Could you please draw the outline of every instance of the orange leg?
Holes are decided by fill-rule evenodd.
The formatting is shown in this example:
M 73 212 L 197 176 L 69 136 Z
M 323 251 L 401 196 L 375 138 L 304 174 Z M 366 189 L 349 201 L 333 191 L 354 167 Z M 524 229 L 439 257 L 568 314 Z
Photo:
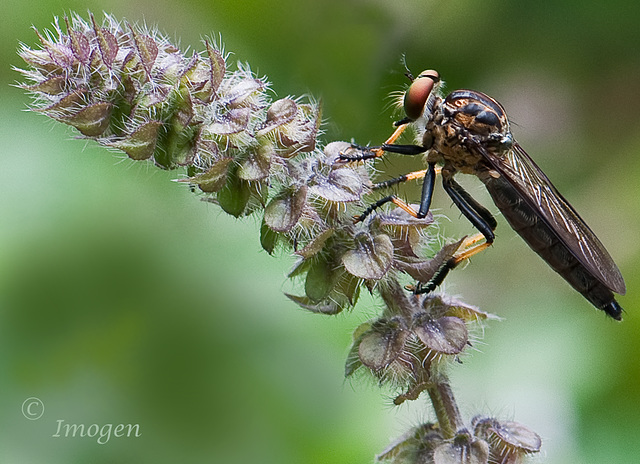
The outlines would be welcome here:
M 492 242 L 482 241 L 481 240 L 486 239 L 482 233 L 478 233 L 465 239 L 459 249 L 464 250 L 455 254 L 451 259 L 453 262 L 449 265 L 453 268 L 463 261 L 468 259 L 492 245 Z
M 414 171 L 392 179 L 377 183 L 372 185 L 371 189 L 378 189 L 387 188 L 400 183 L 407 181 L 413 180 L 420 179 L 424 178 L 428 171 L 427 169 L 424 170 Z M 435 167 L 435 175 L 440 174 L 442 168 L 438 167 Z
M 395 196 L 392 196 L 390 200 L 393 203 L 415 218 L 419 218 L 417 213 L 409 204 Z
M 359 222 L 363 220 L 368 216 L 376 209 L 385 204 L 391 202 L 405 211 L 413 217 L 418 218 L 418 213 L 407 203 L 394 195 L 390 195 L 379 200 L 370 206 L 360 215 L 354 218 L 355 222 Z M 373 185 L 371 188 L 376 189 L 386 188 L 406 181 L 420 179 L 424 178 L 428 171 L 428 169 L 415 171 L 396 178 L 381 182 Z M 441 168 L 436 167 L 434 171 L 436 175 L 441 172 Z
M 378 148 L 367 153 L 363 153 L 353 156 L 347 154 L 349 150 L 358 150 L 358 146 L 354 146 L 345 152 L 340 154 L 342 161 L 361 161 L 370 159 L 379 158 L 384 156 L 385 152 L 382 148 Z M 393 144 L 400 136 L 404 132 L 408 125 L 408 122 L 397 127 L 392 134 L 383 144 Z
M 430 281 L 423 285 L 419 282 L 417 286 L 406 287 L 415 294 L 429 293 L 441 284 L 450 271 L 456 267 L 462 262 L 489 247 L 493 242 L 481 241 L 485 238 L 483 234 L 479 233 L 464 240 L 459 248 L 464 251 L 458 252 L 445 262 L 435 274 Z
M 392 134 L 384 143 L 386 145 L 392 144 L 398 139 L 408 126 L 408 122 L 397 127 Z M 375 150 L 376 157 L 380 157 L 384 156 L 384 150 L 380 149 L 376 149 L 378 150 Z
M 371 205 L 358 216 L 354 216 L 354 224 L 363 221 L 367 217 L 375 210 L 385 204 L 391 202 L 405 211 L 412 216 L 416 218 L 418 217 L 418 213 L 408 204 L 394 195 L 391 195 L 380 199 Z

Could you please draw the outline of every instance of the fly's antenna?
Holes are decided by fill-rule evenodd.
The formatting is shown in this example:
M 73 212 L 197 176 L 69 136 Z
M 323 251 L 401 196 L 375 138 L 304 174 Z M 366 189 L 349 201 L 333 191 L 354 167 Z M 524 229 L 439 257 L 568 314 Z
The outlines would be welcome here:
M 412 73 L 408 67 L 406 61 L 406 54 L 403 53 L 401 56 L 401 63 L 405 69 L 405 71 L 404 75 L 413 83 L 414 77 Z

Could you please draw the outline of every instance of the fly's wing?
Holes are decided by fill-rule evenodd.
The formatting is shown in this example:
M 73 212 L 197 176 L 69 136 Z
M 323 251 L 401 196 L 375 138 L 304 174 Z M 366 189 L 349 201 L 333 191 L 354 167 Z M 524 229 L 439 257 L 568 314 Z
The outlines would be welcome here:
M 593 232 L 573 208 L 557 190 L 548 178 L 516 141 L 513 145 L 503 156 L 490 155 L 484 147 L 478 147 L 492 167 L 507 179 L 534 211 L 538 212 L 540 216 L 583 266 L 612 291 L 619 294 L 624 294 L 626 290 L 623 278 L 618 268 L 605 248 Z

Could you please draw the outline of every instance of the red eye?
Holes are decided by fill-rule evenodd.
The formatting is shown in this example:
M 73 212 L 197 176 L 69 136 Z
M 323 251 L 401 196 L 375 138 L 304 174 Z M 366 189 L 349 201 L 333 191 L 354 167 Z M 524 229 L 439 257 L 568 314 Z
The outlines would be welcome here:
M 430 94 L 436 82 L 440 80 L 439 74 L 433 70 L 426 70 L 414 79 L 409 88 L 405 93 L 404 102 L 404 107 L 407 117 L 412 120 L 417 120 L 421 115 L 428 100 Z

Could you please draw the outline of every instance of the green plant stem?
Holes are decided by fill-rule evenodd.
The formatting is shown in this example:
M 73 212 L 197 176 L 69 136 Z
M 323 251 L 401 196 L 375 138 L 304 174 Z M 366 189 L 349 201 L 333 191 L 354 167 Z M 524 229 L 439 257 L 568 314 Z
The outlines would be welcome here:
M 436 415 L 440 428 L 441 433 L 445 439 L 453 438 L 458 430 L 462 427 L 462 419 L 447 377 L 440 375 L 437 381 L 433 382 L 431 386 L 427 388 L 428 393 Z

